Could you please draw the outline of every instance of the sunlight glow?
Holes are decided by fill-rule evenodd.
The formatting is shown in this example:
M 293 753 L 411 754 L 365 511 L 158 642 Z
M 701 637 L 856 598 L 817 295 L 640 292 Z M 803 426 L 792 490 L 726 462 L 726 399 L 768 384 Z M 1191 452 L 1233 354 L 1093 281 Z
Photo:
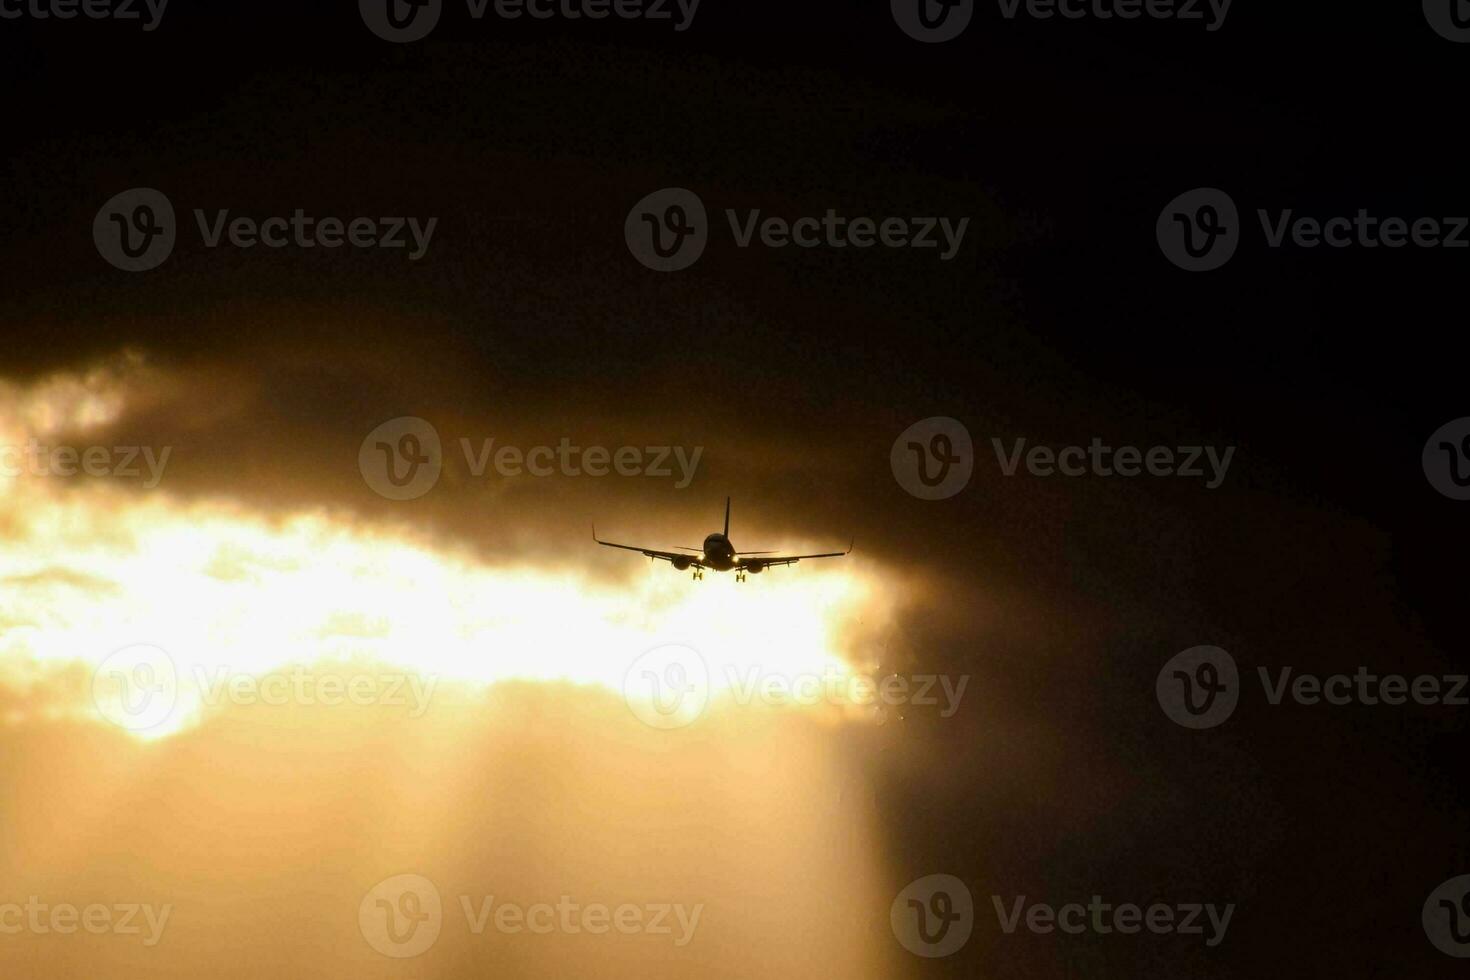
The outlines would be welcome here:
M 147 735 L 169 734 L 201 718 L 203 681 L 223 674 L 258 676 L 294 665 L 381 665 L 478 687 L 509 680 L 596 684 L 621 694 L 629 665 L 650 648 L 677 642 L 698 650 L 710 667 L 711 694 L 719 695 L 733 676 L 846 673 L 872 665 L 874 652 L 858 648 L 892 616 L 893 593 L 871 564 L 845 560 L 840 566 L 770 570 L 737 587 L 731 575 L 710 574 L 699 583 L 665 565 L 643 566 L 625 583 L 593 578 L 576 556 L 556 555 L 537 565 L 491 566 L 470 553 L 415 539 L 403 530 L 371 527 L 353 515 L 311 511 L 274 521 L 225 499 L 183 500 L 159 489 L 133 494 L 102 480 L 78 481 L 24 474 L 0 479 L 0 587 L 0 688 L 26 691 L 58 669 L 81 666 L 90 674 L 117 650 L 145 643 L 164 649 L 178 667 L 178 712 Z M 123 371 L 52 377 L 29 388 L 0 387 L 0 444 L 15 445 L 43 433 L 72 432 L 109 424 L 126 409 L 128 363 Z M 99 717 L 88 678 L 87 697 L 37 710 L 35 698 L 20 698 L 32 713 L 78 711 Z M 26 709 L 0 710 L 0 722 L 26 719 Z

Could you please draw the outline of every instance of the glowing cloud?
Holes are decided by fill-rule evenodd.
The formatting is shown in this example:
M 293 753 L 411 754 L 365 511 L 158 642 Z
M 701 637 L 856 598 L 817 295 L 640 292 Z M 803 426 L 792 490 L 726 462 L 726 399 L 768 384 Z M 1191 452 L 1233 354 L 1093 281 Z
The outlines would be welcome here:
M 373 527 L 353 514 L 319 511 L 272 519 L 224 499 L 182 499 L 161 488 L 142 492 L 110 480 L 79 480 L 22 472 L 0 480 L 0 578 L 6 599 L 0 609 L 0 685 L 22 693 L 4 717 L 17 722 L 33 714 L 44 678 L 81 667 L 91 674 L 118 650 L 145 643 L 164 651 L 176 673 L 178 709 L 145 732 L 166 735 L 201 717 L 227 677 L 260 676 L 298 664 L 329 669 L 371 664 L 475 686 L 507 680 L 572 682 L 622 692 L 629 667 L 648 649 L 675 642 L 695 649 L 708 666 L 709 694 L 717 699 L 738 678 L 844 675 L 873 665 L 874 651 L 845 649 L 860 620 L 866 636 L 887 626 L 895 599 L 870 565 L 846 560 L 841 568 L 776 570 L 738 586 L 727 576 L 694 583 L 662 566 L 626 583 L 604 583 L 568 564 L 489 566 L 472 553 L 416 538 L 404 529 Z M 97 430 L 122 417 L 145 365 L 136 357 L 105 368 L 45 379 L 30 387 L 0 386 L 0 444 L 16 446 L 41 436 Z M 48 712 L 100 714 L 91 683 L 69 708 L 48 700 Z

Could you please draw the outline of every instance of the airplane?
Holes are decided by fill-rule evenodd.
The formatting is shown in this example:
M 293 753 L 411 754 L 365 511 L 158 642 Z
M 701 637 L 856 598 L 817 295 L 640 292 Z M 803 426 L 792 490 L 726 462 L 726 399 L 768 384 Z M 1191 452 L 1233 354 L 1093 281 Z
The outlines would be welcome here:
M 737 582 L 744 582 L 748 574 L 758 574 L 768 567 L 791 565 L 805 559 L 840 557 L 852 553 L 852 542 L 846 552 L 787 556 L 763 557 L 777 554 L 770 551 L 736 552 L 729 538 L 730 512 L 730 498 L 727 496 L 724 531 L 708 534 L 701 549 L 680 546 L 679 551 L 693 553 L 687 554 L 643 548 L 601 540 L 593 527 L 593 538 L 599 545 L 641 552 L 652 560 L 668 560 L 677 571 L 693 568 L 692 578 L 700 581 L 706 568 L 721 572 L 735 570 Z

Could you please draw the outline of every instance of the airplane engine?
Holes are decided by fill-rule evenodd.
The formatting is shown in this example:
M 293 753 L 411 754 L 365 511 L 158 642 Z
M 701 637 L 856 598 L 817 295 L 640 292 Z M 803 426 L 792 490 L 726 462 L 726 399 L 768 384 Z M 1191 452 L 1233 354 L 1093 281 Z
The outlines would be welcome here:
M 689 568 L 692 563 L 692 559 L 687 557 L 674 557 L 671 561 L 672 566 L 676 569 L 681 571 Z
M 746 565 L 746 571 L 752 574 L 759 574 L 764 570 L 765 565 L 759 562 L 751 562 Z

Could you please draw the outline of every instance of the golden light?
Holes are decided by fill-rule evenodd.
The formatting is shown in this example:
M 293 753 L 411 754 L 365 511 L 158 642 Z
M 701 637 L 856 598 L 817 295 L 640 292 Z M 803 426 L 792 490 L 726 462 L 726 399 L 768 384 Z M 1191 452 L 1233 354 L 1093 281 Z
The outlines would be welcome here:
M 834 727 L 874 714 L 839 700 L 775 699 L 754 692 L 870 671 L 900 595 L 892 579 L 862 559 L 702 581 L 630 555 L 626 579 L 594 575 L 595 550 L 498 563 L 416 531 L 409 519 L 393 527 L 344 510 L 265 514 L 235 501 L 120 486 L 117 480 L 40 476 L 23 470 L 0 476 L 0 722 L 0 873 L 14 901 L 142 903 L 171 912 L 154 945 L 123 936 L 19 935 L 0 943 L 0 974 L 189 977 L 240 963 L 247 973 L 400 977 L 749 974 L 779 961 L 783 976 L 889 976 L 896 953 L 884 919 L 892 896 L 879 863 L 869 759 Z M 146 364 L 131 358 L 109 368 L 0 389 L 0 446 L 45 437 L 82 445 L 131 411 Z M 696 936 L 681 946 L 656 935 L 478 933 L 461 908 L 480 908 L 489 896 L 521 903 L 679 903 L 702 909 Z M 408 873 L 443 892 L 442 935 L 414 959 L 387 958 L 358 918 L 374 887 Z M 660 709 L 698 667 L 708 679 L 696 711 Z M 661 661 L 662 651 L 692 649 L 699 663 Z M 629 693 L 629 680 L 657 684 L 647 698 Z
M 689 646 L 705 661 L 713 704 L 736 687 L 748 701 L 751 681 L 841 676 L 873 666 L 876 650 L 846 647 L 881 634 L 893 613 L 895 589 L 859 558 L 812 568 L 773 569 L 737 586 L 732 575 L 710 574 L 699 583 L 663 564 L 641 567 L 630 581 L 607 583 L 591 575 L 587 555 L 550 554 L 535 564 L 486 565 L 473 554 L 416 537 L 407 527 L 373 527 L 352 515 L 315 512 L 271 519 L 226 500 L 181 500 L 162 487 L 144 493 L 128 492 L 106 480 L 72 481 L 22 472 L 5 477 L 0 514 L 9 541 L 0 556 L 0 581 L 6 582 L 5 631 L 0 647 L 0 684 L 69 664 L 94 670 L 118 650 L 146 643 L 164 651 L 177 669 L 178 709 L 164 722 L 136 730 L 146 738 L 170 734 L 200 719 L 221 676 L 264 676 L 292 665 L 374 664 L 447 682 L 483 686 L 502 681 L 565 681 L 623 692 L 630 667 L 647 651 L 669 643 Z M 88 432 L 113 422 L 126 410 L 129 380 L 147 368 L 135 357 L 114 369 L 46 379 L 27 389 L 0 388 L 0 443 L 15 446 L 59 432 Z M 88 699 L 69 708 L 102 716 Z

